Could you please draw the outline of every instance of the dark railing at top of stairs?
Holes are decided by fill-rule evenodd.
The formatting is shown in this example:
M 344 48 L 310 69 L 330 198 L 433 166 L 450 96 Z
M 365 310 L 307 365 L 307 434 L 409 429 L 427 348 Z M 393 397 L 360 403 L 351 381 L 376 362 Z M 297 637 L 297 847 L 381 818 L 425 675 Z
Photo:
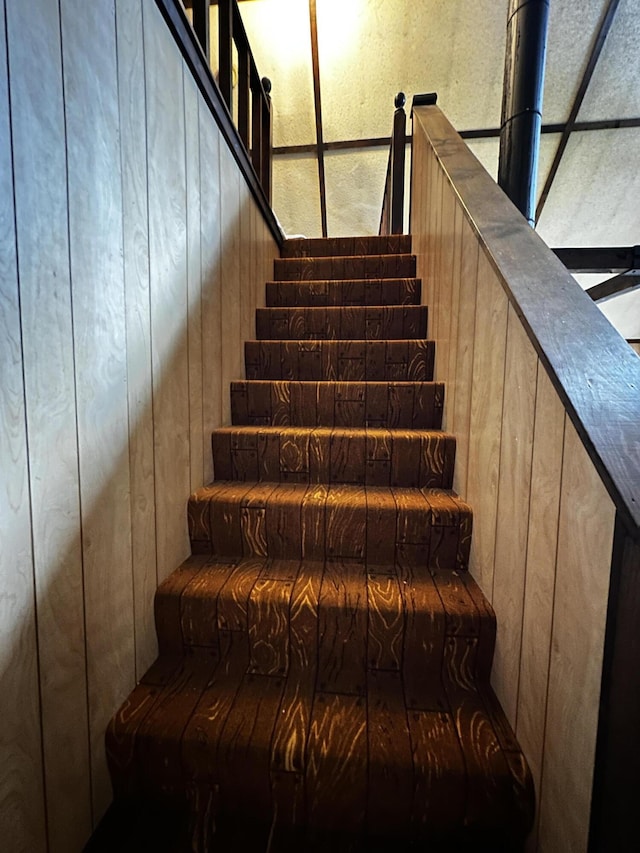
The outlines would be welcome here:
M 218 72 L 217 83 L 226 106 L 233 117 L 244 146 L 250 154 L 252 163 L 267 198 L 271 202 L 271 162 L 272 132 L 270 91 L 272 83 L 266 78 L 260 79 L 236 0 L 217 0 L 218 26 Z M 210 14 L 211 0 L 191 0 L 183 5 L 192 7 L 193 28 L 207 60 L 211 63 L 210 28 Z M 233 44 L 237 50 L 237 110 L 235 106 L 233 95 Z
M 393 126 L 383 199 L 379 231 L 379 235 L 398 234 L 403 233 L 405 153 L 406 137 L 406 116 L 404 108 L 406 100 L 404 93 L 400 92 L 396 95 L 394 103 L 396 108 L 394 113 Z
M 393 126 L 383 199 L 379 231 L 380 235 L 404 233 L 405 166 L 406 130 L 406 116 L 404 108 L 406 98 L 404 92 L 399 92 L 394 99 L 395 108 Z M 437 101 L 437 93 L 426 93 L 413 96 L 412 106 L 436 105 Z
M 272 184 L 272 152 L 271 83 L 266 77 L 260 78 L 252 53 L 236 0 L 181 0 L 155 0 L 207 105 L 214 117 L 276 241 L 281 245 L 283 235 L 271 208 Z M 211 67 L 216 58 L 212 54 L 210 37 L 211 5 L 217 5 L 218 24 L 217 69 Z M 237 85 L 234 85 L 234 57 L 237 61 Z

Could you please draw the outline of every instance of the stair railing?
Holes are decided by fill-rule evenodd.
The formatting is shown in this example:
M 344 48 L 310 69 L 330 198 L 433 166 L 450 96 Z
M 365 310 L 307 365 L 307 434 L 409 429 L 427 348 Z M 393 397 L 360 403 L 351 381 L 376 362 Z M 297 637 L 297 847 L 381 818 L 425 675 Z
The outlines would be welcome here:
M 405 155 L 406 135 L 406 116 L 404 108 L 406 98 L 404 92 L 399 92 L 396 96 L 394 102 L 395 108 L 387 169 L 379 230 L 379 235 L 398 234 L 403 233 Z
M 411 219 L 412 244 L 429 309 L 429 335 L 437 345 L 435 380 L 446 382 L 443 426 L 457 436 L 454 490 L 475 507 L 470 570 L 493 605 L 499 627 L 491 682 L 529 762 L 537 792 L 538 814 L 528 850 L 632 850 L 637 846 L 635 803 L 640 765 L 640 453 L 640 360 L 486 172 L 437 106 L 420 106 L 413 100 Z
M 226 136 L 229 122 L 237 132 L 235 140 L 227 139 L 239 160 L 238 142 L 242 145 L 266 200 L 270 206 L 272 195 L 272 146 L 271 83 L 267 77 L 260 78 L 236 0 L 217 0 L 216 4 L 209 0 L 156 0 L 176 39 L 205 97 L 210 96 L 210 88 L 214 86 L 217 97 L 214 111 L 224 110 L 227 116 L 216 116 Z M 217 5 L 218 25 L 218 69 L 213 69 L 210 34 L 210 17 L 212 5 Z M 234 44 L 237 57 L 237 85 L 234 87 Z M 203 65 L 209 73 L 209 80 L 203 80 Z M 192 10 L 190 23 L 185 11 L 188 7 Z M 247 163 L 240 163 L 242 169 L 246 168 Z M 187 39 L 187 30 L 192 37 Z

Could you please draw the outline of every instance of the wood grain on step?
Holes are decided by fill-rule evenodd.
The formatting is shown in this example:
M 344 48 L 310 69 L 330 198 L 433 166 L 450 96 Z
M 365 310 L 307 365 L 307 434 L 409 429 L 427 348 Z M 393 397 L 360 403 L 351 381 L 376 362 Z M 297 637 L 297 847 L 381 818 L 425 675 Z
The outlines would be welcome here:
M 187 587 L 206 565 L 210 558 L 205 555 L 194 555 L 187 560 L 167 578 L 163 582 L 157 590 L 154 599 L 154 611 L 159 650 L 161 654 L 170 653 L 181 653 L 183 646 L 183 634 L 181 624 L 181 597 L 183 590 Z
M 404 834 L 411 819 L 414 782 L 414 773 L 411 744 L 401 676 L 398 672 L 368 671 L 367 676 L 367 729 L 368 751 L 367 820 L 367 828 L 370 835 L 391 837 Z
M 446 691 L 451 707 L 456 709 L 455 714 L 456 729 L 464 754 L 469 779 L 466 818 L 469 823 L 498 822 L 508 823 L 508 814 L 511 803 L 509 771 L 496 734 L 475 685 L 474 675 L 477 642 L 476 638 L 448 637 L 445 644 L 442 672 Z
M 449 827 L 464 825 L 465 816 L 467 779 L 465 761 L 452 715 L 444 711 L 409 710 L 407 714 L 409 723 L 414 771 L 414 787 L 412 803 L 412 833 L 417 839 L 424 838 L 427 826 L 431 833 L 445 832 Z
M 183 641 L 185 645 L 208 646 L 219 650 L 218 600 L 220 592 L 237 565 L 232 561 L 219 561 L 208 563 L 183 589 L 179 599 L 180 617 L 180 624 Z
M 311 828 L 320 828 L 325 831 L 339 830 L 356 836 L 362 832 L 366 811 L 367 771 L 366 704 L 360 696 L 317 693 L 313 706 L 307 753 L 306 783 L 307 803 L 307 818 Z
M 367 600 L 368 622 L 367 649 L 367 664 L 370 670 L 387 670 L 399 672 L 402 664 L 404 636 L 404 608 L 397 575 L 388 573 L 381 573 L 369 570 L 367 574 Z
M 219 740 L 232 704 L 248 665 L 248 646 L 246 634 L 238 632 L 225 632 L 222 636 L 223 653 L 219 664 L 213 672 L 184 730 L 182 738 L 182 759 L 186 774 L 193 779 L 206 779 L 212 784 L 220 780 L 218 750 Z
M 317 669 L 318 619 L 318 605 L 322 575 L 322 564 L 302 562 L 291 597 L 290 614 L 290 669 L 274 731 L 272 746 L 272 767 L 277 770 L 300 773 L 304 772 L 307 740 L 309 730 Z
M 319 595 L 318 656 L 317 690 L 322 692 L 364 695 L 366 686 L 367 600 L 366 569 L 360 560 L 334 559 L 326 562 Z
M 241 560 L 232 568 L 218 592 L 217 615 L 217 625 L 220 632 L 235 631 L 247 632 L 249 598 L 254 585 L 258 578 L 263 567 L 263 561 L 259 558 Z
M 398 570 L 399 588 L 403 600 L 405 627 L 404 657 L 402 670 L 407 708 L 426 710 L 449 710 L 449 703 L 445 692 L 441 673 L 446 635 L 446 616 L 440 597 L 429 573 L 421 569 L 417 570 L 411 565 L 404 564 L 400 556 Z
M 139 784 L 146 790 L 160 790 L 166 793 L 178 791 L 183 783 L 180 756 L 182 734 L 218 662 L 218 651 L 203 650 L 183 657 L 181 666 L 177 673 L 163 689 L 153 708 L 141 724 L 136 735 L 136 763 L 139 773 Z
M 218 749 L 221 807 L 227 815 L 242 814 L 246 807 L 246 802 L 250 802 L 252 820 L 269 824 L 272 811 L 270 776 L 270 746 L 285 679 L 247 673 L 242 680 L 226 719 L 220 738 Z

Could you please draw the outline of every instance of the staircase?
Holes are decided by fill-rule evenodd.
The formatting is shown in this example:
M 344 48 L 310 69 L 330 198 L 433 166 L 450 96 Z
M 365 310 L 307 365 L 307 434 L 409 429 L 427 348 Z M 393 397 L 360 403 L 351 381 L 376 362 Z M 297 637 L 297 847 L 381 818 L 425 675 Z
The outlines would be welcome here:
M 525 760 L 488 683 L 495 638 L 494 614 L 467 570 L 472 520 L 470 508 L 452 491 L 455 438 L 441 430 L 444 387 L 433 380 L 434 344 L 426 339 L 427 319 L 408 236 L 287 241 L 256 318 L 257 341 L 245 342 L 246 379 L 231 384 L 232 425 L 213 432 L 214 482 L 190 497 L 188 515 L 193 554 L 157 591 L 155 607 L 160 656 L 113 719 L 107 734 L 107 750 L 116 799 L 181 827 L 170 849 L 205 851 L 446 850 L 519 850 L 532 821 L 533 795 Z

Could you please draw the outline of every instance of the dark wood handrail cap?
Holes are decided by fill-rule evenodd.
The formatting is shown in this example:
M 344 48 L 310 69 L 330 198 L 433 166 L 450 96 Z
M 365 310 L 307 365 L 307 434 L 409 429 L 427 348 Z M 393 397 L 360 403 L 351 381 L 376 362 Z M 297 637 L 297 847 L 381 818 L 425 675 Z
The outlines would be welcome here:
M 406 97 L 404 92 L 399 92 L 395 97 L 394 102 L 395 108 L 399 109 L 404 107 L 406 102 Z
M 412 108 L 420 106 L 436 105 L 437 101 L 437 93 L 433 92 L 434 93 L 417 94 L 413 95 Z

